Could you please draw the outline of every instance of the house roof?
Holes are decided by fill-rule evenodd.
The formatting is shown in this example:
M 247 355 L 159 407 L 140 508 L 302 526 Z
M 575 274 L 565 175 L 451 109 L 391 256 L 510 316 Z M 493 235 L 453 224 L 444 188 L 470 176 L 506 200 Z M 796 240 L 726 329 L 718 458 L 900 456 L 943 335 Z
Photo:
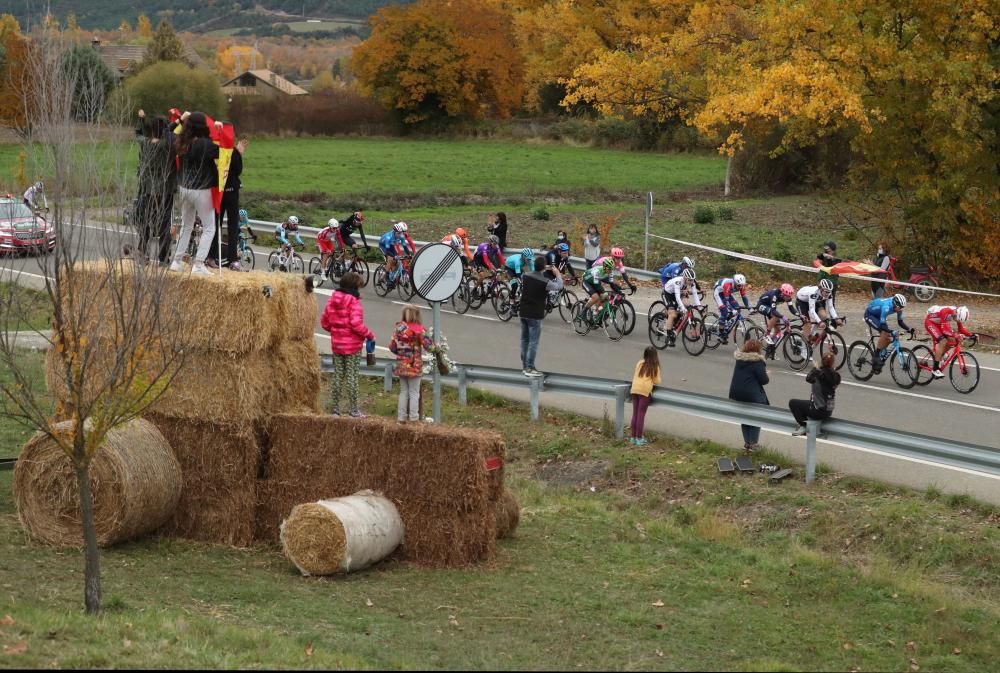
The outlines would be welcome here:
M 147 45 L 107 45 L 101 44 L 97 48 L 102 60 L 114 71 L 121 75 L 134 63 L 142 61 L 147 49 Z M 185 45 L 184 56 L 193 64 L 197 65 L 201 63 L 201 59 L 189 45 Z
M 260 81 L 288 95 L 307 95 L 309 92 L 281 76 L 267 69 L 256 69 L 254 70 L 248 70 L 240 74 L 223 84 L 223 87 L 234 85 L 238 85 L 238 80 L 248 74 Z

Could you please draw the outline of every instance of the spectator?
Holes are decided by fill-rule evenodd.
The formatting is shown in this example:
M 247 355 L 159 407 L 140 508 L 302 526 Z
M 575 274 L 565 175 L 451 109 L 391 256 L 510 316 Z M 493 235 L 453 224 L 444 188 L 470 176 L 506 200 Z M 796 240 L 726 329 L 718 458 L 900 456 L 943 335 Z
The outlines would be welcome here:
M 242 185 L 240 177 L 243 169 L 243 158 L 248 141 L 241 138 L 233 151 L 221 202 L 221 208 L 216 218 L 216 231 L 210 246 L 210 253 L 207 265 L 211 268 L 217 268 L 216 255 L 218 247 L 223 217 L 227 220 L 227 244 L 224 264 L 232 271 L 242 271 L 239 255 L 239 237 L 242 224 L 239 215 L 240 190 Z
M 841 262 L 841 258 L 836 257 L 837 245 L 834 241 L 829 241 L 824 244 L 822 252 L 818 253 L 815 261 L 819 262 L 819 266 L 832 266 Z
M 427 335 L 421 322 L 420 311 L 415 306 L 407 305 L 402 310 L 402 319 L 395 325 L 389 347 L 390 351 L 395 354 L 397 363 L 394 372 L 400 382 L 400 389 L 397 413 L 397 419 L 399 423 L 420 421 L 420 390 L 423 367 L 422 353 L 424 349 L 431 349 L 434 343 Z
M 140 157 L 138 167 L 138 192 L 134 213 L 139 235 L 138 246 L 140 259 L 148 259 L 148 249 L 150 240 L 155 237 L 158 242 L 156 256 L 158 262 L 164 266 L 167 262 L 171 243 L 170 228 L 177 178 L 174 148 L 174 135 L 166 118 L 159 116 L 147 121 L 144 112 L 140 109 Z
M 565 230 L 557 230 L 557 236 L 553 246 L 554 247 L 562 243 L 568 244 L 571 248 L 571 243 L 568 238 L 567 234 Z
M 629 442 L 640 447 L 648 443 L 644 436 L 644 423 L 646 412 L 651 400 L 652 387 L 661 383 L 660 370 L 660 365 L 656 349 L 650 346 L 645 348 L 643 358 L 636 364 L 631 387 L 633 410 L 631 424 L 632 435 Z
M 539 377 L 544 375 L 535 368 L 535 360 L 540 340 L 542 323 L 546 313 L 546 301 L 549 292 L 557 292 L 563 288 L 562 274 L 556 269 L 550 270 L 551 278 L 544 273 L 545 265 L 545 257 L 535 257 L 534 262 L 534 271 L 522 274 L 521 283 L 520 314 L 521 318 L 521 358 L 524 376 Z
M 764 386 L 769 383 L 769 374 L 766 368 L 760 341 L 753 339 L 748 339 L 739 350 L 734 353 L 736 361 L 729 391 L 729 398 L 738 401 L 759 404 L 770 405 Z M 759 448 L 760 427 L 742 424 L 741 428 L 744 440 L 744 449 L 749 452 L 753 451 Z
M 874 278 L 880 278 L 884 279 L 888 277 L 888 271 L 892 261 L 891 254 L 889 247 L 885 242 L 881 241 L 877 244 L 877 253 L 873 261 L 873 264 L 880 267 L 883 271 L 870 274 Z M 874 299 L 882 298 L 885 294 L 885 283 L 872 281 L 871 286 L 872 294 Z
M 210 188 L 218 181 L 217 161 L 220 149 L 209 137 L 209 130 L 205 114 L 200 112 L 182 114 L 183 131 L 176 143 L 176 151 L 180 159 L 180 171 L 178 177 L 182 222 L 170 271 L 183 271 L 182 258 L 188 247 L 196 215 L 203 223 L 202 231 L 192 265 L 191 273 L 197 275 L 212 275 L 204 263 L 208 255 L 213 233 L 212 224 L 215 220 L 215 211 Z
M 584 255 L 587 269 L 591 268 L 596 260 L 601 256 L 601 237 L 598 229 L 595 224 L 590 224 L 583 239 L 584 251 Z
M 499 246 L 502 253 L 507 246 L 507 233 L 508 227 L 507 222 L 507 218 L 504 212 L 499 212 L 488 219 L 488 229 L 491 234 L 497 236 L 499 240 Z
M 358 371 L 362 353 L 366 340 L 374 340 L 374 335 L 364 323 L 364 315 L 359 293 L 362 282 L 361 275 L 349 271 L 342 278 L 338 289 L 332 295 L 321 318 L 321 327 L 330 333 L 334 365 L 334 372 L 331 390 L 332 414 L 340 416 L 339 403 L 345 387 L 351 417 L 359 418 L 364 416 L 358 406 Z
M 789 401 L 789 407 L 799 427 L 791 435 L 800 436 L 807 434 L 806 420 L 824 420 L 830 418 L 834 409 L 836 390 L 841 381 L 840 374 L 834 369 L 835 354 L 827 353 L 822 356 L 820 368 L 813 368 L 806 377 L 806 381 L 811 384 L 812 388 L 810 400 L 793 399 Z

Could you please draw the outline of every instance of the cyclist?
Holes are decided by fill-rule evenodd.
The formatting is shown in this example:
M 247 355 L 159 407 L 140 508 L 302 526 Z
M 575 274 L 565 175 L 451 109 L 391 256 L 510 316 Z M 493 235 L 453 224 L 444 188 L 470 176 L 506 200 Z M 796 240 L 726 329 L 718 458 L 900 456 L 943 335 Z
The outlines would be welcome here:
M 887 326 L 887 318 L 891 313 L 896 312 L 899 326 L 910 333 L 912 338 L 916 331 L 905 323 L 902 312 L 906 305 L 907 301 L 905 296 L 897 293 L 893 296 L 874 300 L 867 306 L 864 316 L 864 320 L 871 328 L 879 333 L 879 337 L 876 347 L 876 360 L 873 364 L 874 371 L 877 375 L 881 371 L 886 355 L 886 350 L 894 332 Z
M 283 248 L 286 247 L 290 249 L 292 245 L 289 241 L 286 234 L 288 232 L 293 232 L 296 243 L 299 247 L 304 247 L 304 243 L 298 231 L 299 225 L 299 218 L 294 215 L 289 215 L 285 221 L 276 226 L 274 234 L 276 239 L 281 243 Z
M 615 267 L 614 260 L 610 257 L 603 257 L 603 261 L 599 260 L 589 269 L 587 269 L 583 277 L 583 288 L 591 296 L 586 306 L 586 310 L 593 316 L 594 310 L 600 304 L 603 291 L 603 284 L 607 284 L 615 291 L 621 293 L 621 288 L 614 281 Z
M 325 280 L 327 277 L 327 269 L 328 261 L 335 251 L 335 242 L 338 236 L 340 223 L 336 218 L 330 218 L 326 226 L 317 234 L 316 240 L 321 256 L 320 266 L 321 270 L 321 278 Z
M 667 320 L 665 326 L 668 343 L 671 347 L 675 345 L 676 336 L 673 329 L 678 313 L 682 316 L 686 315 L 688 309 L 683 300 L 683 295 L 685 288 L 693 299 L 693 305 L 701 308 L 701 303 L 697 288 L 695 271 L 690 268 L 685 268 L 680 275 L 670 279 L 663 285 L 663 299 L 667 309 Z
M 613 247 L 610 251 L 610 256 L 599 257 L 591 268 L 602 266 L 605 260 L 611 260 L 613 267 L 613 274 L 620 275 L 634 292 L 636 288 L 629 278 L 623 261 L 625 254 L 623 249 L 619 247 Z
M 941 378 L 945 375 L 940 370 L 940 362 L 948 349 L 957 339 L 951 327 L 951 321 L 955 321 L 959 335 L 976 339 L 975 335 L 967 330 L 963 324 L 969 320 L 969 309 L 965 306 L 958 307 L 952 306 L 932 306 L 927 311 L 924 323 L 925 329 L 934 341 L 933 355 L 934 363 L 932 372 L 933 378 Z
M 359 232 L 363 244 L 366 250 L 370 249 L 365 236 L 362 225 L 363 217 L 361 211 L 355 211 L 339 224 L 337 240 L 343 251 L 348 247 L 356 250 L 358 244 L 353 240 L 352 235 L 355 229 Z
M 746 277 L 742 274 L 734 274 L 733 278 L 723 278 L 717 281 L 714 287 L 714 297 L 719 311 L 721 322 L 726 323 L 730 318 L 730 310 L 738 310 L 739 306 L 732 294 L 734 289 L 738 290 L 746 309 L 750 309 L 746 291 Z M 728 335 L 724 336 L 720 335 L 723 344 L 728 342 Z
M 496 268 L 503 268 L 505 263 L 499 243 L 499 237 L 493 234 L 485 241 L 477 246 L 476 252 L 473 256 L 473 263 L 474 267 L 477 271 L 492 270 Z
M 524 271 L 531 272 L 534 268 L 534 253 L 531 248 L 525 247 L 520 253 L 509 256 L 505 262 L 505 266 L 508 272 L 512 277 L 511 282 L 511 288 L 516 290 L 520 277 Z
M 761 295 L 757 302 L 756 309 L 759 314 L 765 316 L 767 320 L 766 325 L 767 329 L 764 340 L 767 345 L 774 345 L 777 335 L 776 328 L 779 320 L 787 324 L 788 319 L 781 315 L 778 309 L 779 305 L 783 302 L 787 304 L 791 313 L 796 316 L 797 311 L 793 303 L 796 294 L 793 285 L 785 283 L 778 288 L 772 289 Z
M 41 210 L 47 209 L 47 202 L 45 201 L 44 184 L 42 181 L 37 181 L 26 190 L 23 195 L 23 203 L 27 206 L 35 213 Z
M 238 212 L 239 227 L 246 229 L 249 238 L 256 244 L 257 238 L 250 226 L 247 210 L 241 208 Z
M 801 350 L 803 358 L 808 356 L 807 345 L 809 341 L 813 325 L 819 325 L 827 317 L 835 321 L 835 325 L 839 325 L 839 318 L 834 307 L 834 284 L 830 279 L 824 278 L 815 286 L 811 285 L 800 288 L 796 296 L 798 314 L 803 317 L 803 327 L 802 331 L 803 343 Z M 817 308 L 817 304 L 821 299 L 824 306 Z
M 552 248 L 545 252 L 546 270 L 557 270 L 575 279 L 575 271 L 569 262 L 570 243 L 566 242 L 559 242 L 552 246 Z
M 684 256 L 681 261 L 669 263 L 659 269 L 661 283 L 665 285 L 670 279 L 680 276 L 685 269 L 694 269 L 695 263 L 690 257 Z
M 448 244 L 461 254 L 460 256 L 463 267 L 467 266 L 472 256 L 469 246 L 467 233 L 464 228 L 458 227 L 453 233 L 447 234 L 443 237 L 441 242 Z
M 389 277 L 388 284 L 391 288 L 394 284 L 392 277 L 396 270 L 398 256 L 407 253 L 412 255 L 415 249 L 413 242 L 408 233 L 408 224 L 401 221 L 394 224 L 392 229 L 382 235 L 379 240 L 379 248 L 386 258 L 386 263 Z

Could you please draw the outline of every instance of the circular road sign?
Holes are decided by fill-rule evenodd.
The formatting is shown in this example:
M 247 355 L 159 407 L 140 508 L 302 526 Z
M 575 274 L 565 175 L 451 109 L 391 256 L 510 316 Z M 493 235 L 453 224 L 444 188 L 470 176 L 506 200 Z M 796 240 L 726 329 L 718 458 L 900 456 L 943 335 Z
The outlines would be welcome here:
M 441 302 L 450 298 L 460 287 L 463 275 L 463 269 L 460 253 L 446 243 L 435 243 L 423 247 L 413 259 L 411 276 L 415 292 L 424 299 L 430 302 Z

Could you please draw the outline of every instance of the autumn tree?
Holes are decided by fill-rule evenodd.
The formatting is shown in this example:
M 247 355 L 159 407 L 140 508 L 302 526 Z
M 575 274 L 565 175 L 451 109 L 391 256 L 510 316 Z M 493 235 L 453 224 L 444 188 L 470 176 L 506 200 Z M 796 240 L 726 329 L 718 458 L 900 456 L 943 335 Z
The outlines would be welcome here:
M 323 94 L 321 93 L 336 91 L 339 87 L 330 70 L 324 70 L 317 75 L 313 80 L 310 89 L 310 93 L 315 94 Z
M 361 91 L 401 114 L 403 121 L 411 124 L 433 119 L 460 117 L 476 119 L 487 117 L 507 117 L 520 106 L 523 93 L 523 59 L 515 48 L 512 18 L 493 0 L 472 0 L 460 3 L 443 0 L 421 0 L 405 7 L 392 6 L 383 9 L 371 19 L 372 35 L 355 49 L 351 64 Z
M 231 78 L 251 69 L 253 63 L 262 64 L 265 60 L 262 54 L 252 46 L 231 44 L 224 42 L 217 47 L 215 66 L 217 71 L 222 77 Z
M 182 61 L 191 65 L 186 56 L 184 43 L 180 40 L 169 21 L 161 20 L 139 67 L 140 70 L 160 61 Z
M 26 103 L 30 98 L 28 87 L 28 70 L 29 43 L 21 33 L 20 25 L 12 15 L 5 14 L 0 17 L 0 123 L 21 130 L 27 129 L 28 120 Z
M 144 14 L 140 14 L 137 20 L 136 31 L 141 38 L 146 39 L 152 38 L 153 34 L 153 28 L 150 19 Z

